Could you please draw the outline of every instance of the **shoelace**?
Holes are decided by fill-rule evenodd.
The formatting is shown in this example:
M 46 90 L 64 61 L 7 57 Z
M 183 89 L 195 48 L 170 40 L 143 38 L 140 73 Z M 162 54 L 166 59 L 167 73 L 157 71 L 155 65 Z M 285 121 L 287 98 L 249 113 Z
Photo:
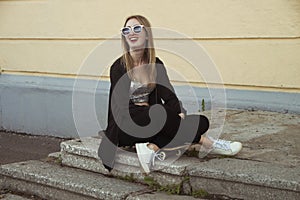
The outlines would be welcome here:
M 213 143 L 213 148 L 217 148 L 226 150 L 230 150 L 231 149 L 230 145 L 230 141 L 223 140 L 221 139 L 217 139 L 217 140 L 210 137 L 209 138 Z
M 219 139 L 217 141 L 216 139 L 213 145 L 215 148 L 224 149 L 224 150 L 228 150 L 232 149 L 230 147 L 230 142 L 228 141 L 223 140 Z
M 156 158 L 161 161 L 165 160 L 165 159 L 166 156 L 164 152 L 158 152 L 160 153 L 154 152 L 152 156 L 152 163 L 151 163 L 153 167 L 155 163 L 155 158 Z

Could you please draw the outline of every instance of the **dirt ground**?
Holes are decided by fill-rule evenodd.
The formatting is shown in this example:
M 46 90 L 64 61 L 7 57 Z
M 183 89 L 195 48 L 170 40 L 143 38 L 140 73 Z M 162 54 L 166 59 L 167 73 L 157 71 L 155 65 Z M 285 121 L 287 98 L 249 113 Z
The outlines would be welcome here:
M 60 143 L 66 139 L 59 138 L 47 136 L 38 136 L 18 133 L 6 132 L 0 132 L 0 165 L 10 163 L 35 159 L 42 159 L 47 157 L 49 153 L 56 152 L 60 151 Z

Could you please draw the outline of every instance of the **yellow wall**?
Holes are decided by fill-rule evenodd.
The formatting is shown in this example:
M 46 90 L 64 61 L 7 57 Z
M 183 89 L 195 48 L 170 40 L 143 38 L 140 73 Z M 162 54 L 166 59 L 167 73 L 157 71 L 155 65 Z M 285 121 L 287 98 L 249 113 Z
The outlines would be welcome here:
M 100 43 L 118 34 L 125 17 L 132 14 L 141 14 L 146 16 L 155 27 L 162 27 L 177 31 L 191 37 L 196 42 L 203 45 L 217 66 L 225 84 L 229 88 L 234 88 L 300 92 L 300 0 L 294 0 L 175 0 L 145 0 L 141 1 L 131 0 L 87 0 L 20 0 L 16 1 L 12 0 L 6 1 L 1 0 L 0 5 L 0 63 L 3 73 L 34 73 L 39 72 L 40 75 L 75 75 L 83 61 L 90 51 Z M 188 64 L 182 60 L 164 52 L 158 52 L 160 58 L 169 66 L 183 72 L 189 81 L 203 85 L 203 80 L 196 78 L 192 70 L 186 70 Z M 172 41 L 180 39 L 171 37 L 166 39 Z

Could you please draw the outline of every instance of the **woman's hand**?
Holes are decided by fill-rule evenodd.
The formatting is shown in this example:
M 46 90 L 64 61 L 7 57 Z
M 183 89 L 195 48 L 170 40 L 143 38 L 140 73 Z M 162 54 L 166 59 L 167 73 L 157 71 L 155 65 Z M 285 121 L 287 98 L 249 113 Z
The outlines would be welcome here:
M 181 114 L 177 114 L 183 119 L 185 118 L 185 114 L 183 113 L 179 113 Z

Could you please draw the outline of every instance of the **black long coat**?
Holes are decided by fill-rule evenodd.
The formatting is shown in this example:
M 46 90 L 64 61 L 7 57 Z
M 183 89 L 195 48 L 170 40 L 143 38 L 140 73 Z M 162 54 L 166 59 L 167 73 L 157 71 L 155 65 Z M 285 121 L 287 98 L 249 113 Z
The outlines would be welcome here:
M 129 99 L 130 80 L 126 72 L 126 68 L 121 61 L 121 58 L 118 58 L 113 64 L 110 69 L 110 85 L 107 127 L 105 131 L 105 135 L 102 139 L 101 143 L 99 147 L 98 154 L 102 161 L 106 169 L 111 170 L 114 166 L 115 156 L 116 152 L 119 142 L 118 136 L 121 131 L 116 122 L 117 121 L 122 123 L 124 117 L 128 116 L 129 110 L 133 104 Z M 177 113 L 186 112 L 184 108 L 182 108 L 181 103 L 178 99 L 171 84 L 167 74 L 166 69 L 162 61 L 158 58 L 156 58 L 156 69 L 157 73 L 156 80 L 156 86 L 149 96 L 149 105 L 159 104 L 163 104 L 173 109 Z

